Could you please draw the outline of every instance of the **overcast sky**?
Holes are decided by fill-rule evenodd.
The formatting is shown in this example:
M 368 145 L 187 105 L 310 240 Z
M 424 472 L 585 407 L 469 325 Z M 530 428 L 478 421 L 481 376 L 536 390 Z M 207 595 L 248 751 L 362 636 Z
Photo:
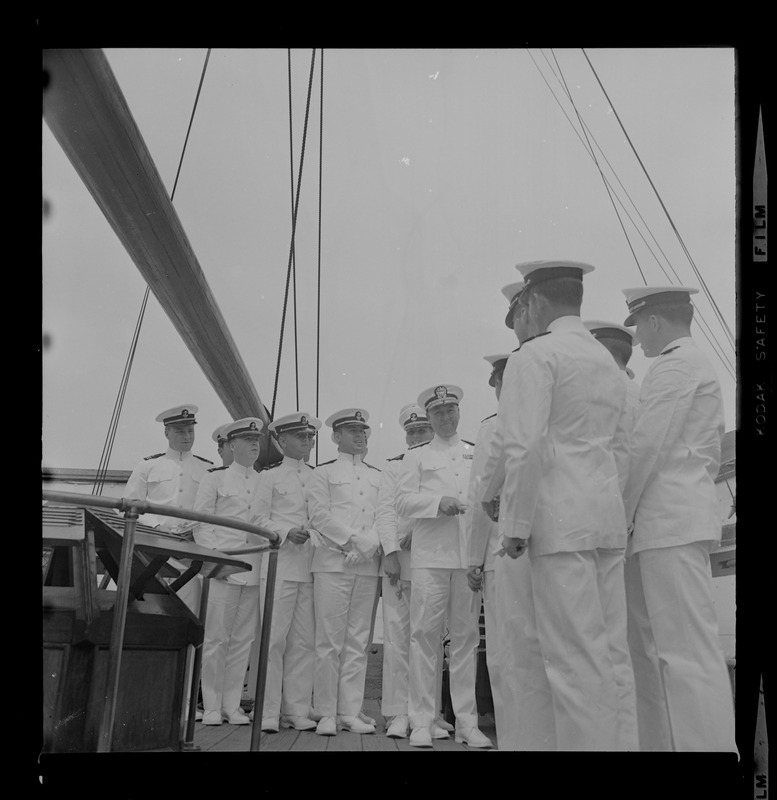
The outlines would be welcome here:
M 511 351 L 518 343 L 504 324 L 503 285 L 520 279 L 516 262 L 557 257 L 589 262 L 596 270 L 586 278 L 582 318 L 623 321 L 627 313 L 621 288 L 649 284 L 702 286 L 616 119 L 616 112 L 731 332 L 735 333 L 735 199 L 734 50 L 726 48 L 586 50 L 601 85 L 581 50 L 324 50 L 321 258 L 322 284 L 320 418 L 349 405 L 367 409 L 373 429 L 368 460 L 377 464 L 405 449 L 398 411 L 428 386 L 449 382 L 463 387 L 460 434 L 474 442 L 480 420 L 497 409 L 484 355 Z M 287 50 L 212 50 L 174 200 L 176 210 L 263 402 L 271 407 L 291 231 L 291 194 Z M 51 342 L 43 360 L 43 461 L 49 467 L 97 468 L 146 284 L 44 122 L 42 131 L 43 193 L 52 211 L 43 221 L 43 327 Z M 166 447 L 157 413 L 180 402 L 199 405 L 196 453 L 217 461 L 211 431 L 231 418 L 152 295 L 146 314 L 109 467 L 130 470 L 139 459 Z M 106 55 L 163 181 L 171 192 L 206 54 L 202 49 L 106 49 Z M 312 95 L 296 240 L 300 409 L 315 413 L 316 302 L 318 257 L 320 50 Z M 704 292 L 694 297 L 703 325 L 694 324 L 693 335 L 709 355 L 723 386 L 727 429 L 735 427 L 734 350 Z M 294 165 L 299 163 L 311 50 L 292 50 Z M 275 416 L 295 411 L 293 316 L 290 303 Z M 597 166 L 587 152 L 576 113 L 580 114 L 606 177 L 633 219 L 614 201 L 629 237 L 625 235 Z M 636 347 L 631 365 L 640 380 L 650 364 Z M 319 461 L 335 457 L 327 430 L 319 443 Z

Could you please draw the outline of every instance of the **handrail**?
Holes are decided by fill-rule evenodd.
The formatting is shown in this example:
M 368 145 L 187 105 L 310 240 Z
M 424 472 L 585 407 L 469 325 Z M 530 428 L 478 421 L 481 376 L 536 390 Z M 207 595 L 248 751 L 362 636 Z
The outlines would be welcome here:
M 42 500 L 73 505 L 116 509 L 125 513 L 125 532 L 123 537 L 110 649 L 105 703 L 98 743 L 98 752 L 109 752 L 111 748 L 118 692 L 119 679 L 135 531 L 138 515 L 144 512 L 237 529 L 269 540 L 269 548 L 251 546 L 228 551 L 217 551 L 227 555 L 238 555 L 267 550 L 269 559 L 266 579 L 264 613 L 262 617 L 254 709 L 254 725 L 250 745 L 251 752 L 260 750 L 261 712 L 264 697 L 278 555 L 281 540 L 278 534 L 261 527 L 227 517 L 171 507 L 133 498 L 109 498 L 74 493 L 42 490 Z M 202 643 L 195 650 L 185 738 L 182 742 L 182 750 L 194 750 L 193 737 L 201 667 Z M 200 605 L 199 620 L 204 630 L 206 617 L 209 583 L 207 578 L 203 583 Z
M 278 534 L 258 526 L 237 520 L 233 518 L 193 511 L 189 509 L 181 509 L 134 498 L 109 498 L 66 492 L 42 490 L 42 500 L 75 505 L 117 509 L 125 513 L 134 507 L 138 514 L 149 513 L 233 528 L 257 535 L 269 540 L 271 548 L 276 549 L 282 544 Z

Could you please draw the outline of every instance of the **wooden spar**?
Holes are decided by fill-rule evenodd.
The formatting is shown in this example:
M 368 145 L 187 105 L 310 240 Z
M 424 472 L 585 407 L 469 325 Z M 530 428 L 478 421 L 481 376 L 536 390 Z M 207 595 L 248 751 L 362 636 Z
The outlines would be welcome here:
M 251 415 L 270 421 L 206 280 L 196 256 L 104 53 L 100 50 L 49 50 L 43 50 L 44 86 L 43 117 L 154 294 L 234 420 Z

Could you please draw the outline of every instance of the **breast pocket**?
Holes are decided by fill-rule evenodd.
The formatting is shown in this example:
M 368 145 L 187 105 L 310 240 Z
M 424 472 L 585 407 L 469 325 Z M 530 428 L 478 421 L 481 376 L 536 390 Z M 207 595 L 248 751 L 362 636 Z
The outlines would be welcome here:
M 163 488 L 165 484 L 177 477 L 177 471 L 169 465 L 157 465 L 148 473 L 147 482 L 150 488 L 153 486 Z
M 230 487 L 219 487 L 217 490 L 217 494 L 218 498 L 234 498 L 238 496 L 239 492 L 236 488 Z

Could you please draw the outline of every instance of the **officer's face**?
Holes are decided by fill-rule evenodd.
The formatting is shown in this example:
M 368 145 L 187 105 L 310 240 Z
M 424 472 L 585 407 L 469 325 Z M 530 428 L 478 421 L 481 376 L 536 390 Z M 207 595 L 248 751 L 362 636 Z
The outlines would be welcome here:
M 231 449 L 225 439 L 218 447 L 218 453 L 222 460 L 222 465 L 227 466 L 233 462 L 234 457 Z
M 309 456 L 314 443 L 316 436 L 315 432 L 300 431 L 282 433 L 278 439 L 279 444 L 285 455 L 296 460 L 306 460 Z
M 189 423 L 185 424 L 168 425 L 165 429 L 165 435 L 168 440 L 170 448 L 179 452 L 187 452 L 191 450 L 195 439 L 195 433 L 194 424 Z
M 352 455 L 365 453 L 367 449 L 367 440 L 368 436 L 367 431 L 362 425 L 350 424 L 339 427 L 334 435 L 334 439 L 339 451 Z
M 243 466 L 252 466 L 258 458 L 260 453 L 260 435 L 251 435 L 238 437 L 228 442 L 234 457 L 234 461 Z
M 410 447 L 428 442 L 433 438 L 434 432 L 431 425 L 417 425 L 406 430 L 406 442 L 409 448 Z
M 645 356 L 649 358 L 656 357 L 660 352 L 661 348 L 658 339 L 659 325 L 656 317 L 643 311 L 637 315 L 636 321 L 635 335 Z
M 501 393 L 503 372 L 501 372 L 494 376 L 494 385 L 497 401 L 499 398 Z
M 445 403 L 429 409 L 429 418 L 433 429 L 436 434 L 443 438 L 449 438 L 456 433 L 459 420 L 459 408 L 457 404 L 453 403 Z

